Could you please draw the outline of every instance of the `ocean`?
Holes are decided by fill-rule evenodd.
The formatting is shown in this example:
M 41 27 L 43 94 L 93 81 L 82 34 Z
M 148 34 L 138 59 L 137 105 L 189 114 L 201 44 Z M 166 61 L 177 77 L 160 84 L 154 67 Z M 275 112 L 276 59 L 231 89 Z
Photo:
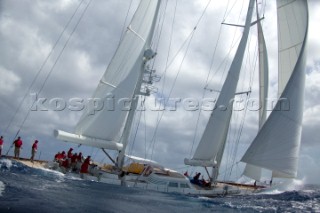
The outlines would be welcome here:
M 285 191 L 280 190 L 275 190 L 263 193 L 251 195 L 229 196 L 213 198 L 197 197 L 171 193 L 164 193 L 134 188 L 130 188 L 91 181 L 83 180 L 57 172 L 49 170 L 32 168 L 13 160 L 2 158 L 0 161 L 0 213 L 11 212 L 20 212 L 25 213 L 32 212 L 47 213 L 78 212 L 76 213 L 88 212 L 92 213 L 99 212 L 128 212 L 132 213 L 139 212 L 227 212 L 320 212 L 320 185 L 305 185 L 301 183 L 292 185 Z

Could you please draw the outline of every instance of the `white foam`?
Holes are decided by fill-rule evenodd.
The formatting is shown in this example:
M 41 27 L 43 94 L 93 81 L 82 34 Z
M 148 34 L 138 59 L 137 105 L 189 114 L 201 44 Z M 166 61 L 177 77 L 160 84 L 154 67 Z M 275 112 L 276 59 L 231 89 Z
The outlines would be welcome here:
M 268 188 L 270 189 L 266 189 L 258 193 L 259 194 L 270 194 L 268 195 L 280 194 L 284 192 L 285 191 L 274 188 Z
M 0 181 L 0 196 L 2 196 L 3 191 L 4 193 L 5 188 L 5 184 L 4 183 Z
M 288 191 L 302 190 L 301 189 L 304 185 L 305 180 L 304 178 L 302 179 L 295 179 L 289 180 L 282 182 L 274 183 L 272 187 L 263 190 L 258 194 L 279 194 Z
M 4 159 L 0 159 L 0 165 L 2 166 L 3 165 L 7 167 L 9 169 L 10 169 L 12 165 L 12 161 L 10 159 L 2 158 Z
M 44 171 L 49 172 L 62 177 L 66 175 L 61 172 L 56 170 L 54 170 L 47 168 L 39 168 L 39 169 Z

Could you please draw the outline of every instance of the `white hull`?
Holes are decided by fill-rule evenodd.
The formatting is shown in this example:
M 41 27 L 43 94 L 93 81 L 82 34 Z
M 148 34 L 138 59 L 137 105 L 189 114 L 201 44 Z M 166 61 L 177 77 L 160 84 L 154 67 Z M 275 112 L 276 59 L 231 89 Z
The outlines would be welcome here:
M 139 174 L 133 174 L 131 173 L 126 175 L 120 179 L 117 173 L 108 172 L 100 170 L 96 175 L 88 174 L 84 174 L 69 172 L 66 174 L 73 177 L 91 181 L 95 181 L 109 184 L 127 186 L 125 187 L 139 188 L 147 190 L 151 190 L 155 191 L 173 193 L 179 193 L 189 195 L 211 197 L 231 195 L 244 194 L 252 193 L 254 189 L 246 188 L 246 189 L 235 186 L 225 183 L 218 183 L 210 188 L 208 187 L 204 188 L 194 184 L 190 183 L 189 179 L 181 174 L 177 177 L 168 176 L 156 174 L 154 172 L 147 176 Z M 56 166 L 52 166 L 53 164 L 49 162 L 49 168 L 58 171 L 63 172 L 60 168 Z

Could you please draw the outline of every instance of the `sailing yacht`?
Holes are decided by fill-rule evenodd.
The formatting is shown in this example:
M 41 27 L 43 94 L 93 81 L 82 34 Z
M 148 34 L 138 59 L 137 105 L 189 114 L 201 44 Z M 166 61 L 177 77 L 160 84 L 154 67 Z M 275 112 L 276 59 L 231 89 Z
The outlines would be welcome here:
M 73 134 L 60 130 L 55 130 L 54 135 L 57 139 L 68 142 L 95 147 L 103 150 L 110 158 L 113 164 L 102 169 L 96 177 L 86 176 L 104 182 L 161 191 L 210 196 L 230 194 L 238 194 L 244 191 L 242 186 L 219 181 L 218 177 L 232 115 L 232 106 L 224 110 L 213 110 L 197 147 L 192 158 L 185 158 L 184 164 L 194 167 L 204 167 L 207 171 L 211 169 L 210 184 L 205 186 L 193 182 L 185 175 L 173 170 L 164 167 L 152 160 L 127 155 L 126 151 L 133 122 L 134 115 L 138 105 L 138 100 L 135 96 L 148 96 L 150 92 L 150 87 L 155 77 L 154 72 L 148 64 L 156 57 L 156 53 L 151 47 L 152 41 L 161 1 L 157 0 L 141 0 L 139 5 L 106 71 L 102 77 L 93 95 L 92 100 L 101 100 L 107 103 L 109 99 L 118 100 L 129 100 L 129 109 L 115 107 L 111 109 L 106 107 L 101 110 L 96 110 L 95 103 L 90 103 L 80 119 Z M 260 121 L 258 134 L 240 161 L 247 164 L 244 175 L 260 181 L 261 169 L 271 170 L 273 177 L 290 178 L 296 177 L 302 126 L 303 100 L 306 48 L 308 25 L 308 17 L 307 0 L 277 0 L 279 41 L 279 100 L 270 115 L 266 118 L 265 100 L 268 95 L 268 64 L 266 46 L 262 31 L 261 20 L 257 11 L 257 20 L 252 21 L 255 5 L 255 0 L 250 0 L 245 21 L 243 27 L 243 34 L 217 100 L 215 106 L 228 106 L 230 101 L 237 95 L 237 87 L 250 29 L 257 24 L 259 39 L 260 83 L 260 98 L 263 104 L 259 114 Z M 112 159 L 105 150 L 115 150 L 119 153 L 116 160 Z M 130 160 L 131 164 L 125 164 L 125 158 Z M 256 188 L 247 186 L 245 190 Z M 282 107 L 290 108 L 282 111 Z

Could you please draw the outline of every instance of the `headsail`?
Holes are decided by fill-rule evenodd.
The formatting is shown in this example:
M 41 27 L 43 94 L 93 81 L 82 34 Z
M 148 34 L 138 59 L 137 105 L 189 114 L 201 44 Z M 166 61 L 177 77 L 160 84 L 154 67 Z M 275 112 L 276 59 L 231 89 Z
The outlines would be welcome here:
M 308 14 L 307 1 L 303 0 L 277 0 L 278 15 L 279 47 L 279 71 L 281 76 L 279 80 L 279 87 L 281 96 L 274 109 L 243 157 L 241 161 L 273 171 L 273 177 L 294 178 L 297 174 L 298 159 L 299 153 L 302 127 L 303 105 L 303 100 L 305 77 L 306 44 L 308 27 Z
M 210 117 L 207 125 L 197 148 L 192 159 L 185 159 L 185 164 L 195 166 L 209 166 L 214 167 L 218 166 L 216 161 L 218 153 L 223 151 L 221 147 L 224 147 L 232 113 L 232 106 L 230 106 L 230 102 L 234 99 L 238 82 L 243 59 L 246 46 L 251 24 L 252 14 L 253 14 L 254 0 L 250 0 L 249 6 L 244 29 L 243 34 L 233 61 L 230 68 L 226 78 L 225 82 L 222 87 L 220 95 L 216 103 L 217 108 L 212 113 Z M 220 109 L 221 106 L 226 107 L 226 110 Z
M 95 91 L 91 102 L 88 103 L 82 116 L 76 127 L 76 134 L 73 138 L 84 136 L 93 140 L 97 139 L 107 144 L 111 142 L 119 144 L 127 117 L 132 100 L 137 83 L 141 77 L 143 71 L 142 66 L 144 62 L 144 51 L 149 48 L 153 34 L 155 22 L 159 7 L 160 1 L 148 0 L 141 0 L 139 5 L 127 30 L 119 46 L 106 71 L 102 77 Z M 71 142 L 82 143 L 82 141 L 70 140 L 62 131 L 62 135 L 57 132 L 57 137 Z M 113 149 L 114 146 L 107 146 L 106 148 Z M 121 149 L 123 146 L 117 146 Z

